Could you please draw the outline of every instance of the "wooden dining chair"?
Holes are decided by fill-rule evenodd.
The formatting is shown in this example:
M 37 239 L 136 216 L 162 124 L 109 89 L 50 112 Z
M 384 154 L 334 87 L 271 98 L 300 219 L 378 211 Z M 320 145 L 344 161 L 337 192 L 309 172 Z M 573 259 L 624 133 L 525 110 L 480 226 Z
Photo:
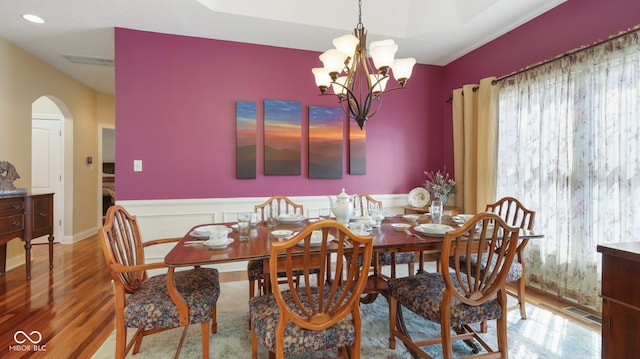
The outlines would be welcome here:
M 252 358 L 257 359 L 258 345 L 263 345 L 270 353 L 270 357 L 281 358 L 287 356 L 338 348 L 339 353 L 355 359 L 360 358 L 361 332 L 361 317 L 359 305 L 359 298 L 366 284 L 369 265 L 359 266 L 348 258 L 362 255 L 366 263 L 370 263 L 372 252 L 372 238 L 355 235 L 342 224 L 333 220 L 322 220 L 311 224 L 288 240 L 271 244 L 269 267 L 270 280 L 274 282 L 278 279 L 277 273 L 284 271 L 287 279 L 286 284 L 273 286 L 273 293 L 252 298 L 249 303 L 252 332 Z M 312 245 L 312 236 L 321 235 L 322 241 L 317 245 Z M 298 275 L 298 271 L 302 271 L 300 286 L 294 284 Z M 319 276 L 311 275 L 317 270 L 321 272 Z M 329 263 L 326 259 L 328 255 L 334 259 Z M 327 278 L 327 280 L 317 280 L 317 278 Z M 327 357 L 328 353 L 323 353 L 322 357 Z
M 106 215 L 106 222 L 99 232 L 103 252 L 114 283 L 115 297 L 116 358 L 121 359 L 133 348 L 133 354 L 138 353 L 144 336 L 179 327 L 184 327 L 175 357 L 179 356 L 189 324 L 199 323 L 201 328 L 202 350 L 202 358 L 209 358 L 209 324 L 211 324 L 211 333 L 217 333 L 216 304 L 220 293 L 219 276 L 217 269 L 203 268 L 197 266 L 193 269 L 173 272 L 173 268 L 168 269 L 174 276 L 174 281 L 167 280 L 167 273 L 148 277 L 147 270 L 167 268 L 164 262 L 144 264 L 144 247 L 165 243 L 176 242 L 181 238 L 173 238 L 142 242 L 135 216 L 130 215 L 122 206 L 116 205 L 109 208 Z M 127 328 L 135 328 L 136 332 L 127 344 Z
M 410 252 L 382 251 L 376 251 L 373 256 L 371 265 L 373 266 L 376 273 L 380 273 L 380 267 L 385 266 L 390 266 L 390 278 L 396 278 L 396 264 L 407 264 L 409 276 L 414 273 L 414 264 L 416 260 L 416 252 Z M 351 201 L 353 204 L 354 210 L 357 215 L 362 216 L 368 213 L 369 206 L 373 204 L 378 205 L 381 210 L 384 207 L 382 201 L 377 200 L 368 194 L 364 193 L 359 193 L 351 196 Z M 376 300 L 377 295 L 367 295 L 362 301 L 364 303 L 371 303 Z
M 533 228 L 536 212 L 528 209 L 518 200 L 512 197 L 505 197 L 492 204 L 486 204 L 486 211 L 498 214 L 509 225 L 522 229 L 533 230 Z M 507 283 L 516 282 L 517 288 L 515 292 L 507 289 L 507 293 L 517 299 L 517 304 L 510 306 L 509 310 L 519 308 L 522 319 L 527 319 L 525 304 L 525 284 L 526 266 L 523 252 L 528 243 L 528 238 L 519 240 L 516 252 L 516 259 L 512 265 L 507 278 Z
M 304 206 L 300 204 L 297 204 L 287 197 L 285 196 L 273 196 L 261 204 L 254 206 L 254 211 L 260 215 L 259 218 L 261 221 L 265 221 L 265 211 L 269 209 L 269 207 L 274 208 L 276 212 L 275 215 L 278 216 L 282 214 L 295 214 L 304 215 Z
M 444 359 L 453 359 L 452 342 L 462 340 L 473 347 L 473 352 L 477 352 L 476 341 L 490 354 L 483 357 L 500 358 L 508 358 L 507 329 L 507 305 L 506 282 L 509 269 L 515 256 L 518 242 L 518 228 L 510 226 L 495 213 L 480 213 L 457 229 L 445 233 L 442 248 L 442 258 L 451 258 L 452 268 L 435 273 L 420 273 L 413 276 L 388 280 L 389 291 L 390 348 L 395 349 L 396 338 L 400 339 L 409 350 L 424 358 L 433 358 L 421 347 L 441 344 Z M 411 314 L 419 315 L 427 320 L 440 323 L 441 335 L 437 338 L 415 340 L 404 330 L 402 308 L 407 308 Z M 482 322 L 486 320 L 497 320 L 497 349 L 492 348 L 474 329 L 470 324 Z M 484 258 L 493 265 L 482 267 L 479 261 L 475 266 L 464 259 L 473 256 Z
M 259 214 L 259 219 L 264 222 L 265 218 L 265 212 L 272 209 L 277 217 L 283 214 L 295 214 L 304 215 L 304 206 L 293 202 L 292 200 L 285 196 L 273 196 L 261 204 L 254 206 L 254 212 Z M 249 298 L 253 298 L 256 294 L 260 295 L 265 292 L 264 279 L 264 265 L 262 260 L 248 260 L 247 272 L 249 283 Z

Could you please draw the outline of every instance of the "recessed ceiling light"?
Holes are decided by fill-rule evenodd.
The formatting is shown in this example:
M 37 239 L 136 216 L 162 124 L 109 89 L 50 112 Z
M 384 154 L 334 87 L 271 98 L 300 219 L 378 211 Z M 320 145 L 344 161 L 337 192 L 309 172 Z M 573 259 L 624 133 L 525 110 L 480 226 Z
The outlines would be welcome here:
M 24 19 L 33 23 L 41 24 L 45 22 L 42 18 L 36 15 L 32 14 L 23 14 L 20 16 Z

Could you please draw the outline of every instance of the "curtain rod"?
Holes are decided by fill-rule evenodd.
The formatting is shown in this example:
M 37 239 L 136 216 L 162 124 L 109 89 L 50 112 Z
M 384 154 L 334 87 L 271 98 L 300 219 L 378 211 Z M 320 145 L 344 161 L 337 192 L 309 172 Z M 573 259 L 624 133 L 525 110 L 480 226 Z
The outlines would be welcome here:
M 555 57 L 537 63 L 523 68 L 510 74 L 502 76 L 493 81 L 492 80 L 492 85 L 496 85 L 499 82 L 525 72 L 545 65 L 561 59 L 575 54 L 592 48 L 620 38 L 626 36 L 635 32 L 640 31 L 640 25 L 633 26 L 634 27 L 621 32 L 619 34 L 612 36 L 605 40 L 601 40 L 594 43 L 590 45 L 583 46 L 564 53 Z M 450 95 L 444 102 L 451 102 L 453 98 L 453 95 Z M 474 86 L 473 89 L 474 92 L 480 87 L 478 86 Z

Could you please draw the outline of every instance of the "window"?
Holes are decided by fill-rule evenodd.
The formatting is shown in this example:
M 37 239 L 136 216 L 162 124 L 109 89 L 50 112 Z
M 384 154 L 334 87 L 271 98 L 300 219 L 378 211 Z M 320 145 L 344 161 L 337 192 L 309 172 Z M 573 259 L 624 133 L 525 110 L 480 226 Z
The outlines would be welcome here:
M 528 207 L 537 210 L 535 228 L 546 234 L 544 239 L 531 241 L 527 248 L 528 284 L 600 310 L 600 256 L 596 249 L 597 244 L 637 240 L 640 232 L 640 50 L 637 31 L 566 56 L 500 81 L 499 117 L 498 198 L 509 195 L 519 198 Z

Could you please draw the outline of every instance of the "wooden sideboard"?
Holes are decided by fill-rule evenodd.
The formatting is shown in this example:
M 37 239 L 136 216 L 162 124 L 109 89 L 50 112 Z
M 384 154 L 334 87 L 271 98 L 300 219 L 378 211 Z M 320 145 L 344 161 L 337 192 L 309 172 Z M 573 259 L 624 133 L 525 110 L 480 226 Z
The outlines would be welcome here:
M 602 253 L 602 296 L 603 300 L 602 325 L 602 358 L 636 358 L 640 352 L 640 343 L 637 339 L 638 322 L 640 323 L 640 241 L 601 245 L 597 245 L 597 251 Z
M 53 193 L 45 194 L 17 196 L 12 196 L 0 197 L 0 275 L 4 274 L 6 270 L 6 252 L 7 242 L 17 237 L 21 238 L 24 243 L 25 253 L 26 279 L 31 280 L 31 240 L 48 234 L 49 258 L 49 267 L 53 269 L 53 242 L 54 238 L 53 233 Z

